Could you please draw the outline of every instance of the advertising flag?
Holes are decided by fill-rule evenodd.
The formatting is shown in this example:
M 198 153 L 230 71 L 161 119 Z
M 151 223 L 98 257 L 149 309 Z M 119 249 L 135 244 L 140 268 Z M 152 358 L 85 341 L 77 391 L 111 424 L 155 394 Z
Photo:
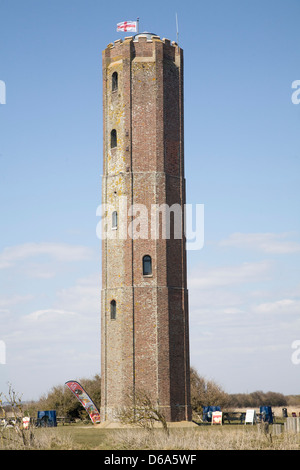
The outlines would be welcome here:
M 124 32 L 131 31 L 136 32 L 137 30 L 137 22 L 135 21 L 123 21 L 125 22 L 118 23 L 117 26 L 117 32 L 121 32 L 120 31 Z
M 94 424 L 99 423 L 100 423 L 100 414 L 98 410 L 93 402 L 81 385 L 78 382 L 74 381 L 69 381 L 64 384 L 73 392 L 73 393 L 87 411 L 91 419 Z

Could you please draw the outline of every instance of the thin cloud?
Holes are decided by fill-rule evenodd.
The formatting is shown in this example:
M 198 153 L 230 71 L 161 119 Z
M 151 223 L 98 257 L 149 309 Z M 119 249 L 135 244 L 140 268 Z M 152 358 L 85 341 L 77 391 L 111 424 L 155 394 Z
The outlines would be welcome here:
M 256 313 L 267 314 L 277 314 L 282 315 L 295 314 L 299 315 L 300 309 L 300 301 L 293 299 L 284 299 L 271 302 L 267 302 L 259 304 L 256 308 Z
M 92 255 L 92 250 L 84 246 L 72 245 L 57 243 L 48 243 L 44 242 L 42 243 L 29 243 L 5 248 L 0 255 L 0 269 L 4 269 L 12 267 L 19 262 L 31 258 L 42 256 L 47 256 L 58 261 L 66 262 L 79 261 L 91 259 Z
M 240 284 L 247 282 L 256 282 L 262 279 L 266 279 L 270 269 L 270 263 L 266 261 L 262 261 L 260 262 L 252 262 L 245 263 L 235 266 L 227 266 L 208 269 L 204 267 L 199 269 L 191 273 L 189 279 L 189 289 L 199 288 L 203 289 Z
M 57 297 L 56 304 L 62 308 L 68 310 L 75 311 L 85 316 L 100 316 L 101 300 L 101 280 L 100 275 L 96 274 L 87 278 L 79 279 L 76 284 L 68 288 L 62 289 L 57 292 Z
M 23 304 L 33 299 L 34 297 L 33 295 L 29 294 L 27 295 L 15 295 L 8 297 L 0 297 L 0 308 L 4 308 L 14 306 L 19 304 Z
M 43 310 L 38 310 L 31 313 L 24 317 L 25 320 L 33 321 L 37 321 L 44 320 L 51 321 L 68 316 L 74 316 L 77 314 L 74 312 L 64 310 L 52 309 L 45 309 Z
M 257 250 L 269 254 L 289 254 L 300 253 L 300 243 L 289 239 L 293 235 L 289 233 L 232 233 L 227 239 L 223 240 L 217 244 L 221 247 L 232 247 Z

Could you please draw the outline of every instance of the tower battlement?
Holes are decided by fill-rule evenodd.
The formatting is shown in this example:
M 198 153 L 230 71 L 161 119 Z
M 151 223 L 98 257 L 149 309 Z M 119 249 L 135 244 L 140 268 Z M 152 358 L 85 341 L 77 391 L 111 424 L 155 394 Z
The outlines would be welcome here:
M 167 45 L 170 45 L 174 47 L 178 47 L 178 44 L 174 41 L 171 42 L 171 40 L 166 38 L 162 38 L 162 39 L 157 35 L 152 33 L 146 32 L 142 32 L 144 33 L 139 33 L 133 36 L 128 36 L 123 39 L 118 39 L 116 40 L 112 43 L 108 44 L 107 48 L 111 48 L 115 46 L 116 45 L 125 43 L 129 41 L 133 41 L 134 43 L 138 42 L 142 43 L 147 42 L 147 43 L 157 41 L 162 42 Z
M 125 37 L 124 39 L 118 39 L 107 45 L 106 49 L 103 51 L 103 55 L 108 59 L 113 60 L 118 60 L 124 53 L 126 46 L 130 45 L 130 49 L 131 55 L 136 56 L 147 57 L 155 54 L 156 46 L 160 45 L 164 51 L 164 55 L 170 59 L 175 61 L 176 57 L 182 54 L 182 50 L 175 41 L 170 42 L 170 39 L 160 37 L 154 34 L 145 32 L 147 33 L 140 33 L 134 36 Z

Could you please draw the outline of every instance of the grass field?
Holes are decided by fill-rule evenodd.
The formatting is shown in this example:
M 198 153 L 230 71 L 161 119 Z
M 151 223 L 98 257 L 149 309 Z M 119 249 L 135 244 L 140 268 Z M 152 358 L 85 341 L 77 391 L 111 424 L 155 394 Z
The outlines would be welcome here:
M 149 429 L 126 427 L 106 428 L 101 425 L 79 424 L 59 425 L 55 428 L 32 428 L 31 431 L 15 428 L 0 429 L 0 449 L 27 449 L 96 450 L 225 450 L 300 450 L 300 433 L 287 432 L 285 431 L 278 435 L 274 434 L 272 424 L 267 431 L 259 424 L 251 425 L 236 424 L 208 425 L 188 423 L 172 423 L 168 429 L 168 434 L 160 428 Z M 285 420 L 282 416 L 282 408 L 274 409 L 277 424 L 283 424 Z M 300 409 L 296 407 L 288 411 L 290 417 L 293 410 L 299 416 Z
M 300 450 L 300 433 L 283 433 L 278 436 L 272 435 L 272 425 L 268 434 L 263 433 L 259 425 L 246 425 L 200 426 L 189 428 L 171 428 L 168 435 L 161 429 L 154 429 L 150 431 L 142 429 L 104 429 L 91 426 L 80 426 L 72 425 L 68 426 L 58 426 L 57 428 L 35 429 L 36 440 L 40 442 L 39 447 L 46 449 L 87 450 Z

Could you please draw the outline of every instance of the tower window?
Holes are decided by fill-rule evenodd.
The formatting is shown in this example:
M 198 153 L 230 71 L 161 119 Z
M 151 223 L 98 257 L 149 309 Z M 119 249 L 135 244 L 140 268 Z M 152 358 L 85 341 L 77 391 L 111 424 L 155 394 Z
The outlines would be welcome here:
M 113 148 L 117 147 L 117 132 L 114 128 L 111 132 L 111 148 Z
M 152 273 L 152 261 L 151 256 L 147 255 L 146 254 L 143 258 L 143 274 L 144 276 L 153 274 Z
M 116 72 L 115 71 L 112 75 L 112 90 L 113 92 L 118 90 L 118 73 Z
M 111 319 L 116 319 L 116 301 L 114 300 L 113 299 L 110 303 L 110 315 Z
M 115 229 L 117 228 L 118 224 L 118 215 L 117 211 L 114 211 L 112 214 L 112 228 Z

